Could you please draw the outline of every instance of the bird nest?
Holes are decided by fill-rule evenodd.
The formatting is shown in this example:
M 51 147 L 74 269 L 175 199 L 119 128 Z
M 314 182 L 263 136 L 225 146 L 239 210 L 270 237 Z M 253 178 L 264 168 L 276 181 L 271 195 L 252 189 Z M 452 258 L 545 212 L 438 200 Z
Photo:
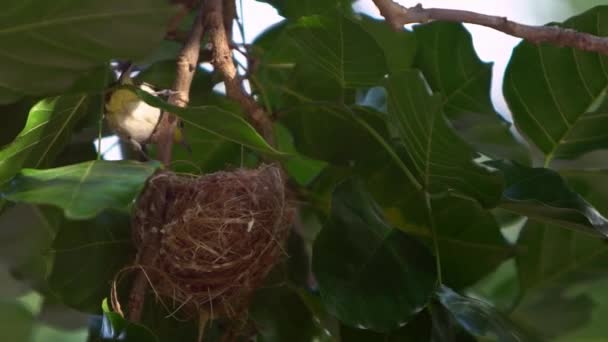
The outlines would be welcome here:
M 293 207 L 286 198 L 284 181 L 280 169 L 269 164 L 252 170 L 240 169 L 228 172 L 219 172 L 198 177 L 181 175 L 165 172 L 152 177 L 138 200 L 133 222 L 134 241 L 141 257 L 146 244 L 154 236 L 161 244 L 150 264 L 141 258 L 141 266 L 149 279 L 151 287 L 157 296 L 169 309 L 194 314 L 205 312 L 213 316 L 234 317 L 244 310 L 253 291 L 260 286 L 265 277 L 281 258 L 286 255 L 284 247 L 293 218 Z

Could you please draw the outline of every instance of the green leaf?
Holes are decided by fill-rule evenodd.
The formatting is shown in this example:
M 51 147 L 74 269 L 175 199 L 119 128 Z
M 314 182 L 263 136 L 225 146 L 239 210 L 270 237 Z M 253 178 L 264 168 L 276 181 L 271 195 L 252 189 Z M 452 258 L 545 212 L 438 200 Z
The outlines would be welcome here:
M 492 73 L 492 64 L 482 62 L 475 53 L 470 33 L 460 24 L 441 22 L 436 22 L 430 24 L 414 26 L 414 30 L 418 46 L 414 67 L 422 71 L 434 92 L 442 93 L 445 114 L 457 133 L 466 141 L 481 152 L 494 158 L 501 158 L 515 160 L 523 164 L 529 164 L 530 158 L 527 148 L 517 141 L 510 130 L 511 124 L 502 118 L 495 110 L 490 97 L 490 93 Z
M 312 158 L 327 161 L 337 165 L 351 165 L 357 161 L 363 163 L 374 157 L 375 153 L 383 148 L 378 139 L 388 146 L 385 138 L 385 119 L 382 114 L 363 108 L 350 108 L 327 104 L 325 105 L 303 105 L 287 112 L 281 117 L 281 121 L 292 133 L 297 150 L 301 153 Z
M 301 185 L 307 185 L 321 172 L 326 165 L 324 162 L 300 156 L 299 157 L 293 143 L 293 138 L 288 130 L 283 125 L 275 124 L 274 129 L 277 144 L 277 148 L 297 157 L 288 159 L 285 163 L 286 170 L 291 177 Z
M 110 285 L 119 270 L 128 264 L 134 253 L 131 240 L 130 229 L 130 216 L 124 213 L 105 211 L 93 219 L 84 221 L 75 221 L 63 220 L 57 223 L 56 229 L 58 232 L 48 257 L 53 259 L 53 267 L 47 279 L 51 292 L 63 303 L 79 310 L 92 313 L 99 313 L 101 301 L 110 294 Z
M 487 163 L 503 172 L 507 184 L 500 207 L 543 222 L 557 224 L 564 227 L 581 231 L 590 234 L 608 236 L 608 220 L 582 197 L 571 189 L 555 171 L 543 168 L 530 168 L 504 161 L 492 161 Z
M 385 334 L 378 333 L 370 330 L 357 329 L 346 326 L 341 326 L 340 330 L 340 334 L 342 341 L 355 342 L 408 342 L 431 341 L 431 321 L 427 311 L 422 311 L 411 321 L 404 326 L 392 332 Z
M 296 342 L 323 341 L 333 341 L 317 323 L 317 319 L 305 304 L 298 294 L 286 287 L 262 289 L 256 292 L 250 310 L 250 316 L 258 330 L 258 334 L 262 341 L 292 341 Z
M 414 34 L 409 31 L 404 30 L 396 31 L 392 29 L 385 20 L 377 20 L 367 16 L 362 16 L 359 21 L 359 25 L 372 37 L 384 53 L 388 69 L 393 73 L 404 71 L 411 67 L 419 44 Z
M 603 216 L 608 215 L 608 170 L 602 169 L 585 169 L 583 170 L 560 170 L 559 173 L 566 181 L 571 188 L 582 196 L 594 206 Z
M 71 95 L 41 100 L 30 110 L 25 127 L 13 142 L 0 150 L 0 186 L 4 184 L 20 170 L 25 167 L 38 168 L 50 166 L 54 159 L 69 140 L 76 124 L 86 113 L 88 105 L 88 98 L 83 95 Z
M 17 0 L 10 0 L 4 3 L 4 11 L 0 26 L 0 98 L 4 100 L 10 100 L 16 97 L 15 93 L 33 95 L 57 94 L 70 88 L 83 73 L 108 63 L 112 58 L 136 59 L 150 52 L 163 39 L 172 10 L 168 2 L 163 0 L 138 0 L 127 2 L 116 0 L 105 1 L 87 0 L 72 0 L 57 2 L 38 0 L 24 2 Z
M 282 106 L 284 92 L 294 69 L 299 56 L 297 48 L 289 35 L 289 22 L 283 21 L 270 27 L 254 40 L 252 47 L 252 54 L 258 61 L 259 65 L 253 69 L 252 79 L 251 77 L 253 91 L 258 94 L 266 107 L 275 110 Z
M 292 65 L 295 60 L 297 62 L 287 81 L 276 86 L 263 84 L 263 88 L 282 90 L 283 98 L 279 105 L 290 107 L 304 102 L 319 101 L 337 104 L 354 104 L 356 89 L 378 85 L 389 71 L 389 64 L 400 68 L 411 62 L 413 52 L 402 56 L 398 55 L 406 49 L 413 48 L 414 43 L 405 32 L 388 34 L 374 25 L 374 22 L 336 12 L 329 15 L 304 17 L 286 29 L 288 39 L 279 35 L 274 41 L 282 51 L 290 51 L 276 56 L 284 59 L 283 64 Z M 284 80 L 287 74 L 286 70 L 280 74 L 275 71 L 276 79 L 267 78 L 268 82 Z M 403 43 L 403 50 L 395 48 Z
M 471 285 L 491 272 L 513 253 L 513 249 L 505 240 L 493 215 L 484 209 L 475 201 L 449 195 L 442 198 L 432 199 L 431 205 L 441 262 L 442 279 L 444 284 L 456 289 L 461 289 Z M 392 165 L 377 168 L 375 173 L 367 178 L 367 184 L 378 203 L 382 206 L 388 222 L 407 233 L 418 237 L 432 246 L 432 236 L 424 193 L 417 191 L 409 184 L 401 180 L 403 176 L 398 168 Z
M 198 130 L 213 134 L 219 137 L 245 146 L 260 152 L 276 156 L 286 156 L 286 155 L 270 146 L 243 117 L 239 115 L 216 106 L 208 106 L 190 107 L 182 108 L 169 104 L 161 99 L 150 94 L 143 90 L 136 88 L 131 88 L 138 93 L 139 97 L 152 106 L 163 109 L 180 117 L 186 126 L 186 130 L 193 131 Z
M 391 227 L 385 222 L 377 205 L 363 190 L 361 186 L 350 181 L 340 185 L 335 191 L 333 196 L 331 220 L 323 228 L 315 240 L 313 252 L 313 271 L 317 279 L 323 301 L 329 312 L 335 315 L 344 323 L 351 326 L 386 332 L 397 328 L 414 317 L 428 302 L 436 286 L 436 271 L 432 255 L 422 244 L 398 230 Z
M 538 45 L 524 41 L 515 48 L 506 72 L 503 88 L 516 125 L 545 155 L 545 166 L 555 159 L 571 159 L 590 151 L 608 147 L 608 137 L 605 133 L 608 126 L 608 118 L 605 114 L 608 104 L 606 100 L 608 85 L 608 75 L 606 71 L 608 56 L 580 51 L 572 48 L 563 48 L 547 45 Z M 601 36 L 608 36 L 608 6 L 599 6 L 580 15 L 570 18 L 561 26 Z
M 438 289 L 437 294 L 439 301 L 451 314 L 460 325 L 463 328 L 472 335 L 485 340 L 510 342 L 529 341 L 523 332 L 498 311 L 489 304 L 477 299 L 462 296 L 445 286 L 442 286 Z
M 4 198 L 16 202 L 38 204 L 49 204 L 62 208 L 69 219 L 86 219 L 94 217 L 105 209 L 112 208 L 123 210 L 129 206 L 143 186 L 146 180 L 159 166 L 158 162 L 141 163 L 132 161 L 122 161 L 114 162 L 98 160 L 51 169 L 42 170 L 24 169 L 13 179 L 8 188 L 3 194 Z
M 34 318 L 31 312 L 21 303 L 16 300 L 12 300 L 0 299 L 0 322 L 2 322 L 2 334 L 3 340 L 10 341 L 27 341 L 31 338 L 32 329 L 34 325 Z
M 608 274 L 605 270 L 608 265 L 608 246 L 605 241 L 587 236 L 574 231 L 559 229 L 554 226 L 529 220 L 520 235 L 517 262 L 521 291 L 520 300 L 511 315 L 516 320 L 526 325 L 545 339 L 555 337 L 585 325 L 591 317 L 594 303 L 590 297 L 589 289 L 599 281 L 607 279 Z
M 306 0 L 294 1 L 272 0 L 258 0 L 258 1 L 270 4 L 284 17 L 291 19 L 295 19 L 299 17 L 317 14 L 321 14 L 339 8 L 346 10 L 350 9 L 353 0 L 337 0 L 332 1 L 320 0 Z
M 128 321 L 120 315 L 118 313 L 110 311 L 107 305 L 107 301 L 104 301 L 103 313 L 101 319 L 100 325 L 90 329 L 90 333 L 89 340 L 100 341 L 116 341 L 159 342 L 159 338 L 150 330 L 145 326 Z
M 338 14 L 330 16 L 311 16 L 300 19 L 295 26 L 291 26 L 290 33 L 294 44 L 300 54 L 298 63 L 319 71 L 326 78 L 336 82 L 342 88 L 356 88 L 377 85 L 387 72 L 387 62 L 383 51 L 373 37 L 362 26 L 360 21 L 348 16 Z
M 431 94 L 422 75 L 415 70 L 391 75 L 387 83 L 389 101 L 388 106 L 388 111 L 401 143 L 406 147 L 410 163 L 410 172 L 414 174 L 419 185 L 432 194 L 444 194 L 450 191 L 455 191 L 461 194 L 478 200 L 485 207 L 494 206 L 498 202 L 503 185 L 499 174 L 473 161 L 476 156 L 474 151 L 452 131 L 443 115 L 442 108 L 442 100 L 440 96 Z
M 477 202 L 450 196 L 432 201 L 432 208 L 438 239 L 439 252 L 441 256 L 441 265 L 443 278 L 446 285 L 459 289 L 472 285 L 477 281 L 497 268 L 504 260 L 513 255 L 514 250 L 506 242 L 494 217 L 487 211 L 480 207 Z M 428 234 L 426 239 L 430 240 Z
M 53 223 L 55 220 L 47 210 L 31 205 L 19 204 L 7 208 L 0 217 L 0 263 L 7 265 L 13 277 L 40 291 L 44 290 L 45 278 L 50 267 L 47 255 L 49 250 L 56 235 L 56 227 Z

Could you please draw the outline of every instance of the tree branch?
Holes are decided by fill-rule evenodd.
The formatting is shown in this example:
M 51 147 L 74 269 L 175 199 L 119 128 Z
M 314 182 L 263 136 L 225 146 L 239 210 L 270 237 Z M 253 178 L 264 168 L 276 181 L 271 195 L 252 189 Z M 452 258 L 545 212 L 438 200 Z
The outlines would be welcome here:
M 230 48 L 230 39 L 226 34 L 226 30 L 224 26 L 223 0 L 205 0 L 204 5 L 204 11 L 205 15 L 204 22 L 205 30 L 208 32 L 210 41 L 213 46 L 213 58 L 212 62 L 214 69 L 222 75 L 226 89 L 227 96 L 239 103 L 245 112 L 249 121 L 264 138 L 269 144 L 274 145 L 274 137 L 273 133 L 272 122 L 263 109 L 244 89 L 241 78 L 238 74 L 232 56 L 232 52 Z
M 184 107 L 188 104 L 191 84 L 197 67 L 203 30 L 202 19 L 202 5 L 187 39 L 177 57 L 176 68 L 176 76 L 173 87 L 174 92 L 169 98 L 168 102 L 177 106 Z M 172 157 L 173 135 L 178 120 L 172 113 L 163 112 L 158 128 L 152 137 L 152 141 L 157 143 L 159 160 L 167 167 L 170 165 Z M 137 274 L 130 292 L 128 310 L 128 319 L 134 322 L 139 322 L 143 311 L 144 301 L 148 286 L 147 279 L 143 271 Z M 155 264 L 160 248 L 160 232 L 147 232 L 147 238 L 142 243 L 136 259 L 136 265 L 145 266 Z
M 407 8 L 390 0 L 373 0 L 382 15 L 391 25 L 396 30 L 400 30 L 404 24 L 419 23 L 424 23 L 432 21 L 443 21 L 475 24 L 492 28 L 510 35 L 521 38 L 536 44 L 547 43 L 563 47 L 572 47 L 583 51 L 596 52 L 608 55 L 608 37 L 602 37 L 565 28 L 553 26 L 534 26 L 517 23 L 509 20 L 505 17 L 491 16 L 469 11 L 433 8 L 424 9 L 420 3 L 414 7 Z

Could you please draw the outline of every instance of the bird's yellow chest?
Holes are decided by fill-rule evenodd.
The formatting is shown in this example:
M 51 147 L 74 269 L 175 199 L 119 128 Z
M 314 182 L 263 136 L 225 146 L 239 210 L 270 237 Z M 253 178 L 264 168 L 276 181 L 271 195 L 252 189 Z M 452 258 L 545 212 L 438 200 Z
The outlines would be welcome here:
M 130 140 L 134 140 L 140 143 L 145 143 L 151 136 L 160 118 L 161 110 L 151 106 L 139 99 L 135 93 L 127 89 L 117 89 L 111 96 L 106 105 L 106 115 L 108 123 L 113 130 L 124 139 Z

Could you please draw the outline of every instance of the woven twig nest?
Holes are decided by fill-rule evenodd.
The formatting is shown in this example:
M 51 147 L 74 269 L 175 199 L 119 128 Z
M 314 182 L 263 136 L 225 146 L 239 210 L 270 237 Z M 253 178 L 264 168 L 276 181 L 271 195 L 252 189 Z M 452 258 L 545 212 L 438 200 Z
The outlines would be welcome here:
M 284 182 L 278 167 L 266 165 L 252 170 L 241 169 L 229 172 L 219 172 L 199 177 L 162 173 L 152 177 L 138 201 L 133 223 L 135 243 L 140 253 L 151 236 L 160 237 L 160 247 L 153 263 L 140 265 L 148 276 L 152 289 L 169 309 L 189 313 L 205 312 L 213 316 L 235 317 L 244 309 L 253 290 L 259 287 L 267 274 L 285 254 L 284 246 L 293 217 L 293 208 L 286 199 Z

